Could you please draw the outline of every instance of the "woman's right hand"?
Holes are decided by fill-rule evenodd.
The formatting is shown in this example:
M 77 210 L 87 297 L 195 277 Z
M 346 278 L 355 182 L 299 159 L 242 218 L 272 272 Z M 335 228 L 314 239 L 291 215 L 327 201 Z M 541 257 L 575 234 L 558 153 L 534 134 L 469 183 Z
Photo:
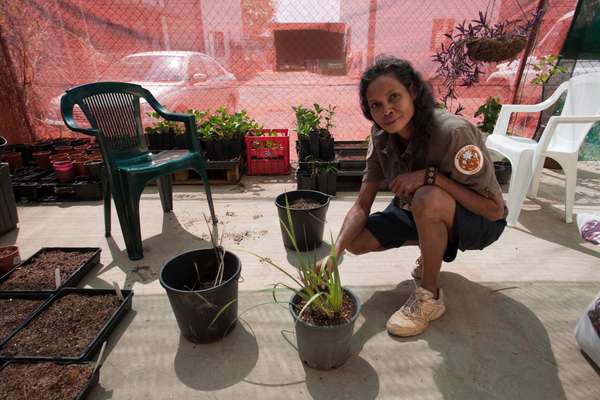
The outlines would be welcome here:
M 316 273 L 320 274 L 323 268 L 326 268 L 330 275 L 333 271 L 335 266 L 331 257 L 328 255 L 322 259 L 317 261 L 314 266 L 313 268 Z

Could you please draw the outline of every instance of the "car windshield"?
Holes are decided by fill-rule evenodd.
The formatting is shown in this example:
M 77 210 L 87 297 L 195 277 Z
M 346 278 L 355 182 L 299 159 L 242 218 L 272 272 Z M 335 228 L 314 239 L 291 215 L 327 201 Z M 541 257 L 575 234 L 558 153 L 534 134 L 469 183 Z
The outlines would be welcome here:
M 183 80 L 185 76 L 184 57 L 180 56 L 163 56 L 149 55 L 141 56 L 129 56 L 122 59 L 108 68 L 102 77 L 106 80 L 130 81 L 147 82 L 174 82 Z

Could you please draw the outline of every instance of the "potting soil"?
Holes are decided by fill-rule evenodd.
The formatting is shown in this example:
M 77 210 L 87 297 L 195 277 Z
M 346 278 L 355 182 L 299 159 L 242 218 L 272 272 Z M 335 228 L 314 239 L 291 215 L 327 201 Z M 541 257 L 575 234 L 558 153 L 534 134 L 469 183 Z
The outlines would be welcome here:
M 351 296 L 344 292 L 343 299 L 342 308 L 339 313 L 334 314 L 333 318 L 330 318 L 321 312 L 310 307 L 300 316 L 301 319 L 310 324 L 318 326 L 330 326 L 343 324 L 351 320 L 356 311 L 356 306 L 353 301 Z M 305 301 L 301 301 L 296 307 L 297 312 L 300 312 L 306 303 Z
M 39 363 L 18 363 L 10 364 L 0 370 L 0 400 L 22 400 L 75 399 L 82 391 L 91 377 L 93 370 L 92 364 L 76 364 L 64 365 L 48 362 Z
M 320 207 L 322 204 L 311 199 L 302 198 L 298 198 L 290 203 L 289 208 L 292 209 L 311 209 Z
M 0 355 L 13 356 L 79 357 L 88 345 L 89 345 L 119 306 L 120 302 L 116 296 L 111 294 L 89 296 L 77 294 L 69 294 L 58 299 L 8 341 L 0 351 Z
M 8 278 L 8 279 L 0 284 L 0 290 L 42 290 L 55 289 L 55 269 L 59 266 L 62 283 L 68 279 L 74 272 L 88 261 L 94 252 L 92 251 L 75 251 L 49 250 L 43 252 L 38 256 L 31 260 L 20 265 Z
M 41 304 L 42 300 L 18 299 L 0 299 L 0 342 L 21 323 L 23 322 L 27 316 Z

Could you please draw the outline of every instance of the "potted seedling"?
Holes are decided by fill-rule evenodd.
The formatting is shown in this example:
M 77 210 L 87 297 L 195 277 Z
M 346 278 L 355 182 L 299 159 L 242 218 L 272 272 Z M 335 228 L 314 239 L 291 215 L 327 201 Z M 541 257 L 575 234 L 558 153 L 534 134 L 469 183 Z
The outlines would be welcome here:
M 296 172 L 297 186 L 297 190 L 317 190 L 317 183 L 318 161 L 314 159 L 310 154 L 304 161 L 298 161 L 298 168 Z
M 336 195 L 337 189 L 337 169 L 334 163 L 330 162 L 323 162 L 319 164 L 318 168 L 317 181 L 317 190 L 332 196 Z
M 360 310 L 360 301 L 351 290 L 342 286 L 338 266 L 338 259 L 335 249 L 335 244 L 331 238 L 331 251 L 319 269 L 314 269 L 316 258 L 301 254 L 301 247 L 296 235 L 297 229 L 294 225 L 292 210 L 292 204 L 287 202 L 287 197 L 284 197 L 286 204 L 285 218 L 280 218 L 281 226 L 297 254 L 299 262 L 297 278 L 268 258 L 255 254 L 261 261 L 277 269 L 293 281 L 296 287 L 283 283 L 274 284 L 273 297 L 278 302 L 275 289 L 282 286 L 293 292 L 288 304 L 295 326 L 297 347 L 301 361 L 309 367 L 322 370 L 328 370 L 342 366 L 350 356 L 350 346 L 355 322 Z
M 335 113 L 335 107 L 330 105 L 325 109 L 321 107 L 318 103 L 313 103 L 314 110 L 300 105 L 296 107 L 292 107 L 295 113 L 296 119 L 296 130 L 298 137 L 297 149 L 300 161 L 305 161 L 310 156 L 316 160 L 328 161 L 334 159 L 333 140 L 330 131 L 333 126 L 333 117 Z
M 319 156 L 322 161 L 329 161 L 333 160 L 335 156 L 334 151 L 334 140 L 331 134 L 331 130 L 334 126 L 333 121 L 333 117 L 335 113 L 335 106 L 328 105 L 328 108 L 323 110 L 323 118 L 325 121 L 324 127 L 319 129 Z M 315 104 L 315 108 L 317 108 L 318 104 Z
M 149 147 L 153 150 L 167 150 L 176 147 L 176 138 L 180 137 L 180 142 L 184 137 L 184 132 L 179 122 L 166 120 L 161 118 L 158 112 L 150 112 L 146 114 L 154 119 L 154 125 L 145 128 L 145 132 L 147 137 Z M 185 148 L 184 143 L 180 148 Z
M 220 339 L 227 335 L 234 326 L 237 319 L 238 282 L 241 271 L 241 262 L 235 254 L 225 250 L 218 242 L 217 233 L 212 231 L 209 225 L 212 248 L 188 251 L 173 258 L 164 265 L 160 273 L 160 283 L 166 291 L 180 330 L 184 337 L 194 343 L 209 343 Z
M 489 96 L 486 100 L 477 110 L 474 115 L 476 117 L 482 117 L 482 120 L 476 125 L 482 133 L 483 141 L 485 141 L 485 137 L 493 132 L 500 110 L 502 106 L 498 97 Z M 509 161 L 505 159 L 498 161 L 494 161 L 494 166 L 496 178 L 499 184 L 503 184 L 507 183 L 510 177 L 511 169 L 511 165 Z
M 318 130 L 320 122 L 320 118 L 317 112 L 300 105 L 296 107 L 292 107 L 295 113 L 296 121 L 296 130 L 298 137 L 297 149 L 298 149 L 299 160 L 304 161 L 310 156 L 314 158 L 318 158 L 318 141 L 313 141 L 311 145 L 310 135 L 312 131 L 318 134 Z
M 218 161 L 234 159 L 240 157 L 242 153 L 244 145 L 244 137 L 250 132 L 258 131 L 262 128 L 255 120 L 248 116 L 247 112 L 244 110 L 231 114 L 223 106 L 211 114 L 205 113 L 201 113 L 195 110 L 189 110 L 197 116 L 197 128 L 198 134 L 207 151 L 207 157 L 209 160 Z

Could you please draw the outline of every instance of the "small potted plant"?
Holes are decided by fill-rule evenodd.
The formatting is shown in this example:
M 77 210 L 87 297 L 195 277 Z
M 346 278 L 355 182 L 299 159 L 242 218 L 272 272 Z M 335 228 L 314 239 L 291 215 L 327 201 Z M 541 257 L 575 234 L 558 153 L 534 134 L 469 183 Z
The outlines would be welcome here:
M 298 162 L 298 168 L 296 172 L 297 186 L 297 190 L 317 190 L 318 186 L 317 181 L 318 165 L 318 161 L 314 159 L 310 154 L 304 160 Z
M 492 133 L 502 106 L 501 102 L 499 97 L 491 96 L 486 99 L 486 101 L 475 111 L 474 117 L 482 117 L 482 119 L 477 125 L 480 131 L 487 135 Z M 483 139 L 485 140 L 485 136 Z
M 317 190 L 332 196 L 335 196 L 337 192 L 337 169 L 334 163 L 330 162 L 321 162 L 318 167 L 317 180 Z
M 174 148 L 176 143 L 176 139 L 178 136 L 182 138 L 184 137 L 184 132 L 179 122 L 173 121 L 163 120 L 157 112 L 150 112 L 146 114 L 154 119 L 154 122 L 152 126 L 144 128 L 150 149 L 155 150 L 166 150 Z
M 207 151 L 207 158 L 214 161 L 231 160 L 241 156 L 244 146 L 244 138 L 249 132 L 258 131 L 262 128 L 255 120 L 249 117 L 245 110 L 230 114 L 223 106 L 215 112 L 211 114 L 200 114 L 195 110 L 191 110 L 197 117 L 200 121 L 197 125 L 198 134 Z
M 477 110 L 474 115 L 476 117 L 482 117 L 482 119 L 477 125 L 483 137 L 483 141 L 485 142 L 485 137 L 493 132 L 498 116 L 502 106 L 498 97 L 490 96 L 486 100 Z M 507 183 L 510 176 L 511 168 L 510 162 L 506 159 L 498 161 L 494 161 L 494 165 L 496 177 L 499 184 L 503 184 Z
M 360 301 L 352 291 L 342 285 L 338 268 L 338 259 L 335 249 L 335 244 L 331 238 L 331 252 L 319 269 L 315 269 L 315 259 L 301 254 L 301 249 L 296 237 L 292 214 L 290 210 L 291 204 L 287 203 L 287 210 L 285 218 L 280 220 L 280 224 L 297 253 L 300 264 L 298 268 L 298 278 L 275 263 L 271 259 L 254 254 L 263 262 L 280 271 L 295 283 L 296 287 L 281 283 L 273 286 L 273 297 L 277 303 L 275 288 L 282 286 L 293 291 L 288 306 L 295 325 L 298 354 L 302 362 L 309 367 L 322 370 L 329 370 L 343 365 L 350 356 L 350 347 L 355 322 L 360 312 Z
M 334 159 L 333 142 L 333 138 L 330 131 L 333 126 L 333 117 L 335 113 L 335 107 L 330 105 L 325 109 L 321 107 L 318 103 L 313 103 L 314 110 L 306 108 L 301 105 L 293 108 L 296 118 L 296 131 L 298 135 L 298 139 L 297 148 L 299 156 L 299 160 L 304 161 L 309 156 L 316 160 L 328 161 Z M 326 121 L 322 127 L 322 119 Z

